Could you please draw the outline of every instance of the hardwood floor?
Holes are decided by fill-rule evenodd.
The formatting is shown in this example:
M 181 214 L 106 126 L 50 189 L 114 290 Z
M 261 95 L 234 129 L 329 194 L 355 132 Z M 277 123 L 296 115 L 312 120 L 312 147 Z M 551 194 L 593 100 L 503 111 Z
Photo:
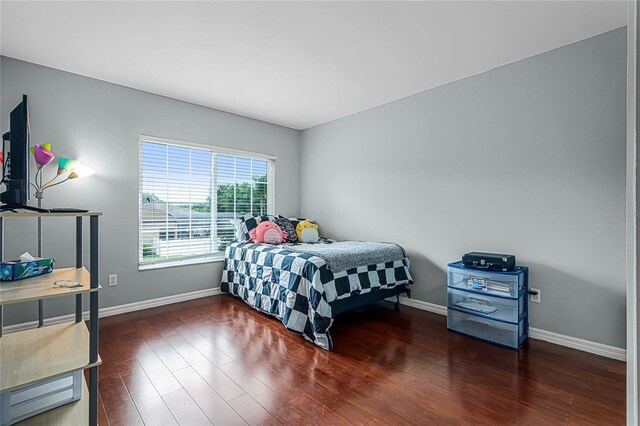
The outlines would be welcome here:
M 625 363 L 534 340 L 517 352 L 491 345 L 447 331 L 444 317 L 403 306 L 400 313 L 394 313 L 392 303 L 382 302 L 366 309 L 345 314 L 336 320 L 332 329 L 335 351 L 327 352 L 286 331 L 279 321 L 255 311 L 236 298 L 223 295 L 102 319 L 100 327 L 100 351 L 103 361 L 100 371 L 100 425 L 152 425 L 319 424 L 335 425 L 462 424 L 625 424 Z

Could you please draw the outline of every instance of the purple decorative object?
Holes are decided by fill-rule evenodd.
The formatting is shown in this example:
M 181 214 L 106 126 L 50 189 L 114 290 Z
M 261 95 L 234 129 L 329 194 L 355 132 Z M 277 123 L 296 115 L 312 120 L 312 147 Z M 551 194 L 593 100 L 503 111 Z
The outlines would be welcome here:
M 34 150 L 34 158 L 36 162 L 39 166 L 43 167 L 52 162 L 55 156 L 52 152 L 40 145 L 35 145 Z

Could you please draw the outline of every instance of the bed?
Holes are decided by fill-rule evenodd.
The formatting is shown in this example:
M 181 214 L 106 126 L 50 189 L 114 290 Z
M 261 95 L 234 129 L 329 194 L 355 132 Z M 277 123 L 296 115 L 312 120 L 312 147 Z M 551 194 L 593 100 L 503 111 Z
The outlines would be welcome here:
M 320 249 L 319 244 L 293 244 L 277 245 L 235 242 L 226 248 L 221 290 L 241 298 L 253 308 L 278 318 L 288 330 L 300 334 L 323 349 L 332 350 L 333 346 L 330 331 L 334 318 L 341 313 L 352 310 L 373 302 L 405 293 L 410 296 L 410 287 L 413 282 L 410 272 L 410 263 L 404 252 L 391 261 L 385 261 L 373 244 L 393 244 L 389 243 L 360 243 L 371 245 L 362 247 L 360 255 L 343 262 L 348 256 L 340 255 L 350 251 L 355 242 L 336 242 Z M 396 298 L 396 310 L 399 305 Z

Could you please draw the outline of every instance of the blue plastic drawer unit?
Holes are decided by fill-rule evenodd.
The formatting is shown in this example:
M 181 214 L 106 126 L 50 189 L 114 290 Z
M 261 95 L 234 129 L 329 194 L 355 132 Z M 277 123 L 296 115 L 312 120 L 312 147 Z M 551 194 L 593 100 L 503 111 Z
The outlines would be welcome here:
M 519 349 L 522 344 L 528 337 L 528 299 L 527 295 L 528 279 L 528 267 L 517 267 L 512 271 L 505 272 L 481 270 L 463 267 L 462 261 L 448 264 L 448 329 L 493 343 L 515 349 Z

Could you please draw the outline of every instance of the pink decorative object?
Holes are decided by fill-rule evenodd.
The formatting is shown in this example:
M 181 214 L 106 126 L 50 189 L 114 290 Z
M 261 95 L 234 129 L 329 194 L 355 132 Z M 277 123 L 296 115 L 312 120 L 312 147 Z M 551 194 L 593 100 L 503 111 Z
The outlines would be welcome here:
M 263 221 L 254 229 L 250 231 L 251 241 L 258 243 L 280 244 L 286 241 L 286 235 L 281 229 L 278 225 L 273 222 L 269 221 Z
M 56 157 L 52 152 L 40 145 L 35 145 L 34 150 L 34 158 L 37 164 L 41 167 L 48 165 Z

